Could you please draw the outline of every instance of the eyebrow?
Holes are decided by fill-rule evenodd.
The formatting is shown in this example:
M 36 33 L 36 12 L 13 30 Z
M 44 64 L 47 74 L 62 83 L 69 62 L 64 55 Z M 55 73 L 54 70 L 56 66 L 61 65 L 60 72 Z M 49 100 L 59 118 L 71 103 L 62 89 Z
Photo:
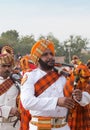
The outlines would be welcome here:
M 49 55 L 47 54 L 53 55 L 53 53 L 51 52 L 46 52 L 41 55 L 44 56 Z
M 11 65 L 1 65 L 1 67 L 11 67 Z

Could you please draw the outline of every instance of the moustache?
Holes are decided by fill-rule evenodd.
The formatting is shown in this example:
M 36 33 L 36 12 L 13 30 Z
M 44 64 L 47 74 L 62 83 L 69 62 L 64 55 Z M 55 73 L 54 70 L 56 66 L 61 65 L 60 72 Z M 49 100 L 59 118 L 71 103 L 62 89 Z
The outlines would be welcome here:
M 55 60 L 48 60 L 47 63 L 50 63 L 55 64 Z
M 7 71 L 4 73 L 10 75 L 10 73 L 11 72 Z

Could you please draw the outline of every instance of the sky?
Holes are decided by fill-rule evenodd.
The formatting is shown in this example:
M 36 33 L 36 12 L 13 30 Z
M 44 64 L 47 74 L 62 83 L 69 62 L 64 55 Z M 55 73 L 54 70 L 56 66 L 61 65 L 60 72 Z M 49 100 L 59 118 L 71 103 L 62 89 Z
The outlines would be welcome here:
M 90 0 L 0 0 L 0 34 L 1 36 L 2 32 L 5 32 L 9 30 L 15 30 L 18 32 L 20 36 L 31 35 L 33 34 L 34 35 L 36 40 L 38 39 L 40 35 L 42 35 L 46 36 L 50 33 L 52 33 L 56 38 L 62 42 L 69 38 L 70 35 L 75 35 L 73 36 L 79 35 L 84 38 L 90 39 Z

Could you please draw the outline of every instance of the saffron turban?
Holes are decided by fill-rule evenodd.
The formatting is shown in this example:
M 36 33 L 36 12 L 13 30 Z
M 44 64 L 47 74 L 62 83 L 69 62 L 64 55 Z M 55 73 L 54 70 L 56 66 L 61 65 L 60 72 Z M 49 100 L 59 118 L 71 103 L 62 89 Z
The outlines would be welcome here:
M 29 63 L 30 55 L 26 55 L 22 57 L 20 61 L 20 65 L 22 70 L 25 70 L 29 68 Z
M 54 43 L 53 42 L 48 40 L 43 39 L 38 41 L 33 45 L 33 46 L 31 50 L 31 59 L 33 62 L 33 63 L 37 65 L 39 59 L 46 49 L 50 49 L 54 56 L 55 54 Z

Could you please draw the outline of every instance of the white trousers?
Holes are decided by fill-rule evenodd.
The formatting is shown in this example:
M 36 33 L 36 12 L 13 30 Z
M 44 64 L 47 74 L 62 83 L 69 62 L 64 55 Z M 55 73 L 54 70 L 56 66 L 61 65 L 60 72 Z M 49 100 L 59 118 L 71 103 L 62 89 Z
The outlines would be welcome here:
M 19 130 L 20 126 L 20 122 L 18 121 L 15 127 L 13 127 L 13 123 L 0 123 L 0 130 Z
M 53 128 L 50 130 L 70 130 L 70 127 L 67 125 L 63 126 L 65 127 L 57 128 Z M 37 126 L 30 124 L 30 130 L 38 130 L 37 127 Z

